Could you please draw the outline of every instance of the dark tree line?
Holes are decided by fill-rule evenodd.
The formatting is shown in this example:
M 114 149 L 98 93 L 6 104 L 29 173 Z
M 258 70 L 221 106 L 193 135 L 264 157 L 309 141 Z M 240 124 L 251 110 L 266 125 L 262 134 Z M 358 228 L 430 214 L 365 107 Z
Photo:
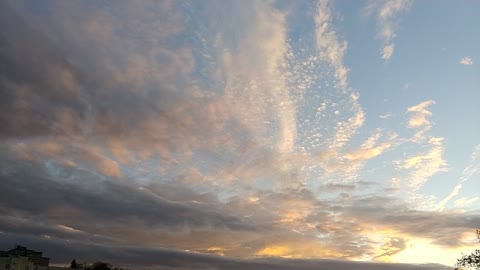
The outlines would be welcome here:
M 458 270 L 475 269 L 479 270 L 480 268 L 480 249 L 478 249 L 468 255 L 463 255 L 461 258 L 457 260 L 456 267 L 455 269 Z M 480 230 L 476 230 L 477 238 L 480 242 Z
M 84 264 L 78 264 L 75 259 L 73 259 L 70 266 L 71 269 L 88 270 L 129 270 L 118 266 L 113 266 L 112 264 L 104 262 L 98 261 L 90 265 Z

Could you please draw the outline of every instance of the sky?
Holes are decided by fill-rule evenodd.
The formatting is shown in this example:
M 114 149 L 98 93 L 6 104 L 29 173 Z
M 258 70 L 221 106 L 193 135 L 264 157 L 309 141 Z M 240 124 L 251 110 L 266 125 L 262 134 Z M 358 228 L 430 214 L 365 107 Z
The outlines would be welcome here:
M 56 264 L 102 260 L 137 269 L 449 269 L 463 253 L 468 254 L 479 246 L 474 230 L 480 226 L 480 1 L 393 0 L 389 1 L 101 1 L 21 0 L 0 2 L 0 249 L 10 249 L 17 243 L 43 252 Z

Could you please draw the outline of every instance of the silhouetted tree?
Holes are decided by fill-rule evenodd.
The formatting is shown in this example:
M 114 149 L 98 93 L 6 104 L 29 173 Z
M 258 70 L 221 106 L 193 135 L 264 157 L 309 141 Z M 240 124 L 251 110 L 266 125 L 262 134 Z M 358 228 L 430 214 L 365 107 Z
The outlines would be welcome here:
M 456 270 L 471 269 L 475 269 L 479 270 L 480 268 L 480 249 L 478 249 L 469 255 L 463 255 L 461 258 L 457 260 L 456 269 L 455 267 Z M 480 230 L 476 230 L 477 238 L 480 242 Z
M 78 267 L 78 266 L 75 259 L 73 259 L 71 263 L 70 268 L 75 269 Z
M 83 269 L 86 270 L 127 270 L 129 269 L 125 268 L 118 266 L 113 266 L 112 264 L 105 262 L 97 261 L 90 265 L 84 267 Z M 78 267 L 76 268 L 82 268 L 77 266 L 81 266 L 81 264 L 76 266 Z
M 87 269 L 92 270 L 112 270 L 112 265 L 108 263 L 102 262 L 96 262 Z

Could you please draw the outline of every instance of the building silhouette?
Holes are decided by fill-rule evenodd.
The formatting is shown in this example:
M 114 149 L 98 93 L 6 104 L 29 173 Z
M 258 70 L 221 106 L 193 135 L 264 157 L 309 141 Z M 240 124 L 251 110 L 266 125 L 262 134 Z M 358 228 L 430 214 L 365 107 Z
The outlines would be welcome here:
M 0 270 L 49 270 L 49 266 L 50 258 L 44 257 L 42 256 L 42 252 L 31 250 L 23 246 L 17 245 L 17 247 L 11 250 L 5 251 L 0 251 Z

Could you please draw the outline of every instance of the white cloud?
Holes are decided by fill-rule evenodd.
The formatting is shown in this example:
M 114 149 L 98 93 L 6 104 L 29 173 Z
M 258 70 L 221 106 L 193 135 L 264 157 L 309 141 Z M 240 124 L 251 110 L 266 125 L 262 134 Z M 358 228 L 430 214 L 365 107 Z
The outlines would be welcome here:
M 233 4 L 238 16 L 249 23 L 237 26 L 242 28 L 245 34 L 243 38 L 238 40 L 239 44 L 238 49 L 233 50 L 228 48 L 227 44 L 237 38 L 237 34 L 221 23 L 217 26 L 222 34 L 218 36 L 217 50 L 221 63 L 218 67 L 219 81 L 225 81 L 225 101 L 227 105 L 249 130 L 252 134 L 265 134 L 265 120 L 277 125 L 275 144 L 280 152 L 292 152 L 296 137 L 296 105 L 286 84 L 286 77 L 281 71 L 281 65 L 285 63 L 285 59 L 288 48 L 286 29 L 285 15 L 266 2 L 254 2 L 253 6 Z M 267 112 L 274 112 L 272 115 Z M 216 20 L 215 16 L 212 20 Z
M 367 15 L 375 14 L 377 20 L 378 30 L 377 36 L 382 40 L 383 44 L 382 53 L 382 59 L 386 60 L 390 59 L 394 52 L 395 46 L 393 41 L 396 35 L 396 32 L 398 28 L 398 15 L 408 10 L 412 4 L 412 0 L 394 0 L 386 1 L 370 0 L 366 7 L 366 11 Z
M 443 159 L 444 151 L 444 139 L 437 137 L 431 137 L 428 142 L 430 149 L 423 153 L 418 155 L 412 156 L 400 163 L 400 168 L 406 170 L 410 171 L 408 179 L 408 186 L 412 189 L 417 190 L 434 175 L 438 173 L 448 171 L 447 162 Z
M 345 158 L 349 160 L 360 160 L 362 161 L 371 159 L 378 156 L 390 148 L 392 146 L 388 143 L 382 143 L 384 144 L 370 148 L 363 148 L 353 151 L 350 152 L 345 155 Z
M 432 113 L 425 108 L 436 103 L 432 100 L 428 100 L 420 103 L 407 109 L 407 113 L 412 113 L 412 115 L 408 122 L 408 127 L 411 128 L 425 127 L 431 126 L 431 122 L 426 118 L 432 115 Z
M 459 184 L 454 187 L 454 188 L 446 198 L 445 198 L 439 203 L 438 208 L 438 209 L 442 210 L 449 201 L 456 196 L 457 196 L 462 188 L 462 184 Z
M 385 142 L 379 143 L 378 142 L 382 136 L 381 129 L 371 136 L 362 144 L 360 148 L 352 151 L 347 152 L 344 158 L 351 161 L 366 161 L 370 159 L 374 158 L 380 155 L 386 151 L 390 149 L 396 144 L 395 142 L 396 136 L 389 136 Z
M 391 44 L 387 45 L 383 48 L 382 59 L 386 60 L 390 59 L 393 54 L 395 46 L 393 45 L 395 44 Z
M 473 63 L 472 59 L 471 59 L 467 57 L 464 57 L 460 59 L 459 62 L 460 64 L 465 65 L 472 65 Z
M 58 228 L 62 230 L 74 233 L 79 233 L 83 231 L 79 230 L 72 228 L 72 227 L 60 224 L 61 225 L 57 225 L 57 229 Z
M 381 115 L 378 117 L 381 119 L 388 119 L 392 117 L 393 115 L 390 113 L 386 113 Z
M 332 13 L 329 1 L 319 1 L 317 15 L 315 16 L 316 32 L 316 45 L 320 53 L 320 57 L 328 62 L 333 69 L 339 87 L 342 91 L 346 91 L 348 87 L 347 77 L 348 73 L 348 68 L 343 65 L 343 60 L 348 44 L 346 41 L 340 39 L 335 31 L 332 27 L 333 22 L 332 17 Z M 365 120 L 365 114 L 358 101 L 359 93 L 351 92 L 349 100 L 349 104 L 347 105 L 350 109 L 351 116 L 345 120 L 337 122 L 336 133 L 331 144 L 334 149 L 340 149 L 354 136 L 357 131 L 363 124 Z
M 444 138 L 432 136 L 428 133 L 432 127 L 432 122 L 428 119 L 433 113 L 426 109 L 431 105 L 436 103 L 432 100 L 428 100 L 408 108 L 407 113 L 411 114 L 406 127 L 416 129 L 415 134 L 405 142 L 412 142 L 421 145 L 424 150 L 423 152 L 407 156 L 402 160 L 395 162 L 398 170 L 405 172 L 405 176 L 394 179 L 393 183 L 399 187 L 402 187 L 409 192 L 413 196 L 417 196 L 416 191 L 435 175 L 439 173 L 448 171 L 448 164 L 444 158 L 445 142 Z M 439 208 L 435 201 L 431 208 Z M 430 204 L 428 200 L 423 202 Z M 442 201 L 442 204 L 447 203 Z
M 473 151 L 470 157 L 470 161 L 469 165 L 465 168 L 460 179 L 461 182 L 464 182 L 474 175 L 480 172 L 480 144 L 478 144 L 473 150 Z
M 343 60 L 348 44 L 346 41 L 341 41 L 338 37 L 336 31 L 332 29 L 332 16 L 329 1 L 319 1 L 317 15 L 315 18 L 316 30 L 316 41 L 318 49 L 323 57 L 332 65 L 335 71 L 335 75 L 341 87 L 343 88 L 347 86 L 347 79 L 348 69 L 343 64 Z
M 464 207 L 469 205 L 479 200 L 480 200 L 480 197 L 474 197 L 469 199 L 467 198 L 461 198 L 456 200 L 455 202 L 455 206 L 458 207 Z

